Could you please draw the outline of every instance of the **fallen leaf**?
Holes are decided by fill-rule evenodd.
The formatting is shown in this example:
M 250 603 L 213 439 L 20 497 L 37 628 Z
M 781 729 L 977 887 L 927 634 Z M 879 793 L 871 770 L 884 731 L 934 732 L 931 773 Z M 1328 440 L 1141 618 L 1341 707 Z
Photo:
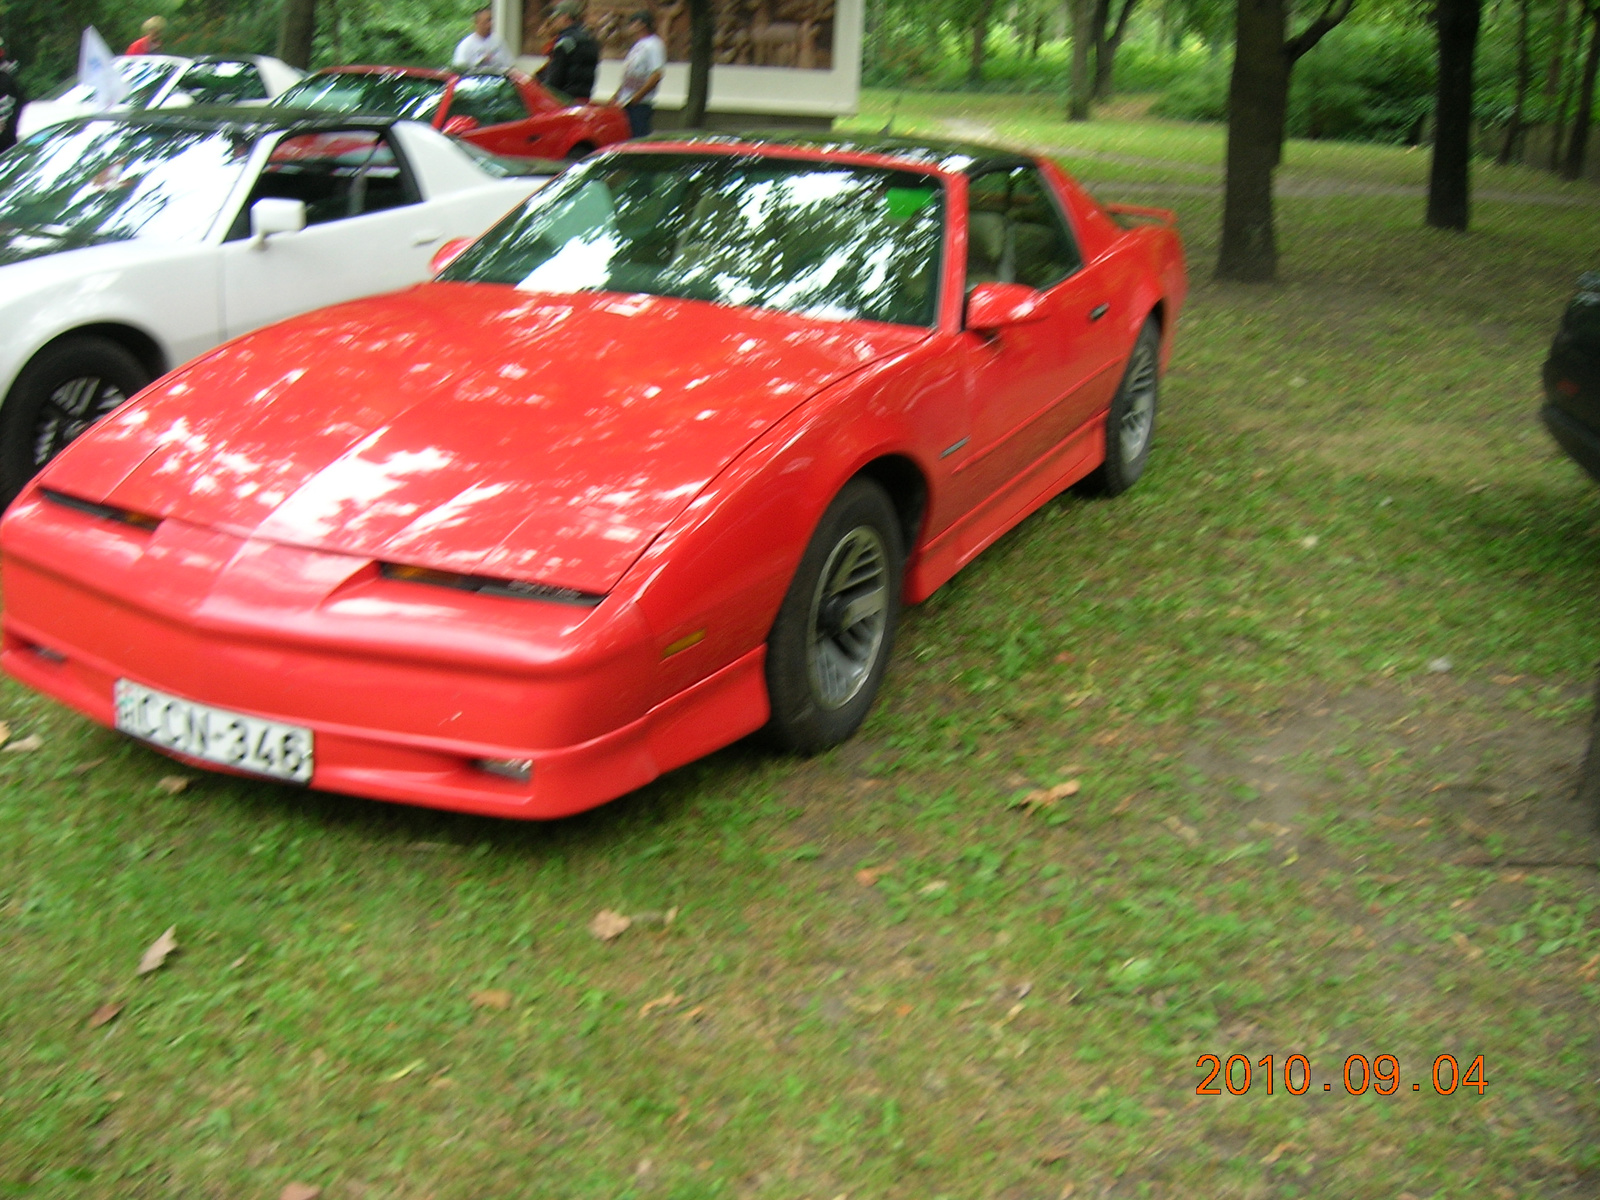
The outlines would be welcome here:
M 11 734 L 11 729 L 8 722 L 0 721 L 0 745 L 10 740 Z
M 68 769 L 67 774 L 74 776 L 79 776 L 85 774 L 106 762 L 106 758 L 102 756 L 75 765 Z
M 1311 549 L 1316 547 L 1319 543 L 1319 539 L 1317 535 L 1309 535 L 1299 540 L 1300 546 L 1305 549 Z
M 1523 881 L 1528 877 L 1525 871 L 1508 871 L 1502 873 L 1499 877 L 1500 881 L 1507 883 L 1519 883 Z
M 1491 677 L 1493 683 L 1503 686 L 1508 686 L 1517 683 L 1522 677 L 1519 675 L 1496 675 Z
M 1600 973 L 1600 953 L 1589 958 L 1577 971 L 1577 976 L 1587 982 L 1594 982 Z
M 680 1015 L 680 1020 L 687 1022 L 698 1021 L 704 1018 L 707 1014 L 707 1010 L 704 1005 L 696 1005 Z
M 1057 1195 L 1057 1200 L 1070 1200 L 1077 1193 L 1076 1184 L 1069 1182 L 1063 1188 L 1061 1192 Z
M 676 909 L 671 909 L 666 911 L 652 910 L 635 913 L 628 918 L 633 926 L 646 926 L 665 927 L 670 924 L 676 914 Z
M 949 890 L 949 881 L 941 879 L 934 879 L 917 890 L 920 895 L 933 896 L 942 894 Z
M 611 941 L 618 937 L 632 925 L 632 921 L 628 916 L 608 909 L 598 911 L 588 926 L 589 931 L 597 938 L 603 941 Z
M 682 1002 L 683 997 L 675 992 L 668 992 L 642 1005 L 639 1011 L 639 1017 L 643 1018 L 660 1009 L 675 1007 Z
M 902 1004 L 896 1007 L 895 1012 L 897 1016 L 903 1018 L 909 1016 L 914 1010 L 914 1006 L 910 1004 Z
M 248 952 L 240 956 L 229 964 L 229 970 L 236 970 L 244 965 L 248 958 Z
M 1479 841 L 1487 841 L 1491 835 L 1491 831 L 1483 825 L 1468 818 L 1462 818 L 1459 822 L 1460 829 L 1471 837 Z
M 1298 1148 L 1294 1143 L 1283 1142 L 1276 1145 L 1270 1153 L 1259 1160 L 1260 1164 L 1268 1166 L 1275 1164 L 1284 1153 L 1292 1151 Z
M 875 886 L 882 875 L 888 872 L 892 868 L 886 867 L 872 867 L 861 869 L 855 872 L 855 880 L 860 886 L 869 888 Z
M 469 994 L 469 1000 L 474 1008 L 487 1008 L 503 1011 L 507 1010 L 512 1006 L 513 996 L 509 991 L 504 989 L 484 989 L 474 991 Z
M 1129 811 L 1135 798 L 1138 793 L 1130 793 L 1115 805 L 1111 810 L 1112 815 L 1119 816 L 1124 814 Z
M 172 926 L 161 935 L 145 952 L 139 963 L 137 974 L 144 975 L 159 969 L 165 962 L 167 958 L 178 946 L 175 936 L 175 926 Z
M 316 1186 L 297 1182 L 293 1182 L 285 1186 L 280 1193 L 279 1200 L 319 1200 L 322 1194 L 322 1189 Z
M 175 795 L 184 791 L 189 785 L 192 777 L 176 775 L 168 775 L 160 778 L 156 785 L 157 789 L 170 795 Z
M 396 1082 L 414 1073 L 425 1065 L 425 1060 L 415 1060 L 389 1075 L 384 1077 L 383 1082 Z
M 1080 781 L 1073 779 L 1046 789 L 1037 789 L 1012 802 L 1011 807 L 1018 808 L 1024 807 L 1034 809 L 1053 807 L 1062 799 L 1077 794 L 1081 788 Z
M 1195 828 L 1184 823 L 1177 816 L 1170 816 L 1162 823 L 1165 827 L 1178 836 L 1191 847 L 1199 845 L 1201 840 L 1199 833 Z
M 12 753 L 19 753 L 30 752 L 40 749 L 44 743 L 38 735 L 31 735 L 16 741 L 8 742 L 4 747 L 5 752 Z
M 1040 1165 L 1050 1165 L 1070 1158 L 1071 1150 L 1066 1147 L 1059 1147 L 1045 1150 L 1038 1156 L 1037 1161 Z
M 1121 732 L 1117 730 L 1108 730 L 1094 736 L 1091 740 L 1092 744 L 1099 746 L 1108 746 L 1116 743 L 1121 737 Z
M 1458 931 L 1452 935 L 1451 940 L 1468 958 L 1475 961 L 1483 956 L 1483 950 L 1472 945 L 1464 933 Z
M 117 1002 L 105 1004 L 96 1009 L 88 1020 L 88 1028 L 93 1029 L 104 1026 L 116 1017 L 123 1010 L 124 1004 Z

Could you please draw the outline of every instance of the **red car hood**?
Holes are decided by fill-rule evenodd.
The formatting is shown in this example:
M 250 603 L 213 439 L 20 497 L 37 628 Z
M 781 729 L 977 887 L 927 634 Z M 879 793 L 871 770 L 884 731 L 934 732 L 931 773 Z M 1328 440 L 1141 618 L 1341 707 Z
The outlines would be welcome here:
M 170 376 L 80 439 L 46 470 L 44 485 L 92 501 L 268 540 L 392 561 L 605 592 L 715 475 L 775 421 L 833 381 L 925 338 L 926 331 L 886 325 L 833 323 L 691 301 L 608 294 L 534 295 L 492 285 L 428 284 L 403 292 L 326 309 L 250 335 Z

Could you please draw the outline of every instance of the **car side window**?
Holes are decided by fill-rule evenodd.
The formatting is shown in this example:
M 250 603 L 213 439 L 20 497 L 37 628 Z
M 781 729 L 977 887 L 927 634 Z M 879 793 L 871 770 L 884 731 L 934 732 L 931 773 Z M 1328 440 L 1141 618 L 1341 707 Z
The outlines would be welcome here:
M 261 198 L 298 199 L 306 204 L 308 226 L 340 220 L 420 202 L 420 195 L 387 137 L 373 130 L 341 130 L 291 135 L 275 146 L 230 234 L 230 239 L 249 236 L 249 207 Z
M 462 76 L 458 81 L 449 108 L 449 117 L 469 116 L 474 118 L 480 126 L 490 126 L 521 120 L 528 116 L 524 103 L 514 84 L 504 76 L 480 76 Z
M 1042 290 L 1053 286 L 1083 266 L 1081 256 L 1048 186 L 1033 166 L 986 172 L 969 179 L 967 287 L 984 282 L 1018 283 Z
M 227 60 L 199 62 L 190 67 L 179 80 L 176 89 L 189 95 L 196 104 L 231 104 L 268 98 L 267 91 L 257 68 L 252 62 Z

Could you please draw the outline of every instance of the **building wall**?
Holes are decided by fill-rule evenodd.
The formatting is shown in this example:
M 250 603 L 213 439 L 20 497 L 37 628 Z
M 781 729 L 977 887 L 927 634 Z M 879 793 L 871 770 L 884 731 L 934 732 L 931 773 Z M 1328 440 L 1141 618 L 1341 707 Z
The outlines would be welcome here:
M 718 60 L 711 73 L 708 109 L 715 128 L 756 123 L 821 125 L 857 111 L 863 38 L 864 0 L 719 0 Z M 548 32 L 543 19 L 555 0 L 499 0 L 495 0 L 496 28 L 512 48 L 522 47 L 519 65 L 530 72 L 543 63 L 542 45 L 530 44 Z M 656 100 L 659 126 L 670 129 L 687 96 L 688 63 L 669 60 Z M 652 5 L 668 35 L 669 54 L 687 54 L 687 3 L 677 0 L 672 5 Z M 595 98 L 608 100 L 620 84 L 623 39 L 609 37 L 596 81 Z M 607 33 L 621 14 L 638 8 L 637 0 L 590 0 L 590 28 Z

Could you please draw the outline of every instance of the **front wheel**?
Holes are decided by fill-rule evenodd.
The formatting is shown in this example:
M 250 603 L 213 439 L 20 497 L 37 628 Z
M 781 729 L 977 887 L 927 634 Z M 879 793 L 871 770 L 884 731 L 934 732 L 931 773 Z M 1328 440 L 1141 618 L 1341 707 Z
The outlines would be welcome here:
M 904 554 L 897 513 L 883 488 L 868 479 L 855 479 L 845 486 L 824 513 L 805 551 L 767 642 L 766 675 L 771 707 L 768 735 L 783 749 L 813 754 L 848 739 L 862 723 L 874 700 L 891 651 L 900 608 Z
M 1134 485 L 1145 469 L 1153 439 L 1159 389 L 1160 328 L 1153 316 L 1145 322 L 1136 340 L 1119 387 L 1110 407 L 1105 429 L 1106 447 L 1104 463 L 1085 480 L 1088 490 L 1109 496 L 1118 495 Z
M 102 337 L 78 336 L 61 340 L 41 350 L 19 375 L 0 415 L 0 502 L 8 502 L 45 465 L 93 423 L 113 411 L 150 381 L 150 374 L 140 362 L 123 347 Z

